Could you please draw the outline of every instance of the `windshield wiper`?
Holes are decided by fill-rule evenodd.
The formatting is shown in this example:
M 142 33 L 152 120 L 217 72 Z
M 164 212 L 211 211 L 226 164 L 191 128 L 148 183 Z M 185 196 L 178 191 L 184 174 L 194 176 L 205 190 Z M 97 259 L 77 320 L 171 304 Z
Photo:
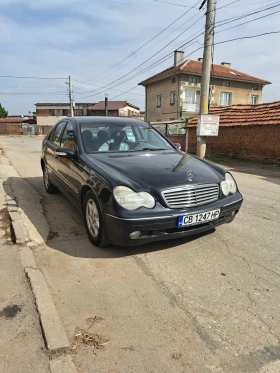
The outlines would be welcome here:
M 150 148 L 149 147 L 141 149 L 144 150 L 157 151 L 162 150 L 169 150 L 166 148 Z

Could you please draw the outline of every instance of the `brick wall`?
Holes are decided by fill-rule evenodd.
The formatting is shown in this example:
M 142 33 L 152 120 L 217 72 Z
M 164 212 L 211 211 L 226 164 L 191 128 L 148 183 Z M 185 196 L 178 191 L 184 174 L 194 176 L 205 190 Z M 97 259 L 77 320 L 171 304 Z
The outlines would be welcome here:
M 22 131 L 21 125 L 11 124 L 4 123 L 0 123 L 0 134 L 11 134 L 19 135 L 21 134 L 23 130 Z
M 231 155 L 246 159 L 280 164 L 280 125 L 257 125 L 255 126 L 243 126 L 219 127 L 219 137 L 207 137 L 207 154 L 224 154 Z M 196 153 L 196 144 L 197 140 L 196 133 L 196 127 L 188 128 L 189 133 L 188 137 L 189 139 L 188 151 L 192 153 Z
M 181 150 L 184 150 L 185 148 L 185 135 L 178 135 L 180 136 L 176 135 L 178 136 L 167 136 L 168 140 L 172 142 L 173 143 L 180 143 L 181 147 Z

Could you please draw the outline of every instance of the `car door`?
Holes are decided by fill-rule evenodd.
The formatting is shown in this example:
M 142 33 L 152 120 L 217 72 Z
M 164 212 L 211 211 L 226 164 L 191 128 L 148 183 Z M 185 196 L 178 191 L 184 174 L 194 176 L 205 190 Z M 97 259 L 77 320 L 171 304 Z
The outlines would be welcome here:
M 57 157 L 55 156 L 55 152 L 58 147 L 60 147 L 60 139 L 63 132 L 63 130 L 67 122 L 66 121 L 62 121 L 57 124 L 45 143 L 44 148 L 44 156 L 49 173 L 50 180 L 54 182 L 55 184 L 59 184 L 60 182 L 59 178 L 57 174 L 56 169 Z
M 78 191 L 75 187 L 73 181 L 73 166 L 74 158 L 69 158 L 57 156 L 56 161 L 56 172 L 60 179 L 60 183 L 61 187 L 67 196 L 71 198 L 78 198 Z M 68 121 L 63 131 L 60 142 L 60 148 L 67 148 L 76 151 L 76 145 L 74 133 L 73 123 L 70 121 Z

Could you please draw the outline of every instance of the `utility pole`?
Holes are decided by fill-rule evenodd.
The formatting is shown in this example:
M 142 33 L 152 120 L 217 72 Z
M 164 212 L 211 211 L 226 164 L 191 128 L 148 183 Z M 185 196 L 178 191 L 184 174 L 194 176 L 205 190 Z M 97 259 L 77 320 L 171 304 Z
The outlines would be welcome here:
M 105 115 L 107 118 L 108 114 L 108 96 L 109 95 L 105 94 Z
M 214 32 L 215 20 L 215 16 L 216 0 L 207 0 L 207 6 L 206 19 L 204 41 L 204 50 L 203 57 L 202 76 L 201 88 L 200 107 L 200 114 L 208 114 L 209 98 L 210 76 L 211 72 L 213 39 Z M 205 158 L 206 148 L 206 136 L 197 137 L 197 156 L 201 158 Z
M 70 107 L 71 117 L 74 117 L 73 102 L 72 91 L 72 87 L 71 76 L 69 76 L 69 93 Z

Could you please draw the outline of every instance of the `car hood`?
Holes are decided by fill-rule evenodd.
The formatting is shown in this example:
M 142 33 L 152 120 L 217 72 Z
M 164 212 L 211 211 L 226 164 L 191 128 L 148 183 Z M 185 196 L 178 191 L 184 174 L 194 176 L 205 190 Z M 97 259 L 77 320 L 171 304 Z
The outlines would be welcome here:
M 118 185 L 126 185 L 137 191 L 144 190 L 152 192 L 179 186 L 186 185 L 206 183 L 219 183 L 223 178 L 225 171 L 221 168 L 210 163 L 184 153 L 177 151 L 167 151 L 163 152 L 157 151 L 158 152 L 116 153 L 107 154 L 101 153 L 90 154 L 86 157 L 100 169 L 103 171 L 104 175 L 108 177 Z M 192 178 L 188 176 L 188 171 L 192 171 Z

